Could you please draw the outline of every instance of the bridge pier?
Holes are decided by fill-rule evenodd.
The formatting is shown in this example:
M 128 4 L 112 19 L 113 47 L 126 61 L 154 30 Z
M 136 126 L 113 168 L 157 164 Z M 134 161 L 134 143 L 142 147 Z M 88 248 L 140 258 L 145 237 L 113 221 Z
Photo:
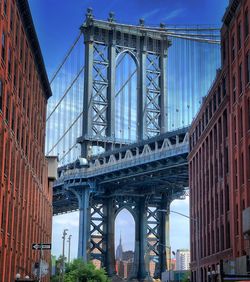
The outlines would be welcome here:
M 116 273 L 115 268 L 115 262 L 114 235 L 115 215 L 115 211 L 114 207 L 113 198 L 111 197 L 112 198 L 108 198 L 107 203 L 107 217 L 106 215 L 107 221 L 106 223 L 107 227 L 106 238 L 107 243 L 106 250 L 106 270 L 109 277 L 113 277 Z
M 90 236 L 89 229 L 89 203 L 90 189 L 89 185 L 78 188 L 71 188 L 70 191 L 76 196 L 78 200 L 79 212 L 79 231 L 78 252 L 78 258 L 82 258 L 84 260 L 83 261 L 87 262 L 88 258 L 88 253 Z
M 147 235 L 147 220 L 146 207 L 145 198 L 140 198 L 138 201 L 138 205 L 136 209 L 135 228 L 136 226 L 135 235 L 135 261 L 137 262 L 134 269 L 134 273 L 133 273 L 131 278 L 136 278 L 140 281 L 144 281 L 147 278 L 148 274 L 148 267 L 146 261 L 146 257 Z

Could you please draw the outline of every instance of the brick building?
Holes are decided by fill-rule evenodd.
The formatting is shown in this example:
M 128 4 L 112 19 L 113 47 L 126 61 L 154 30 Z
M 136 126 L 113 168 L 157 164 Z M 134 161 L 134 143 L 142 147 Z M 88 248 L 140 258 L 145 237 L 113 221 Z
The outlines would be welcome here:
M 5 0 L 0 2 L 0 125 L 0 281 L 6 282 L 13 281 L 16 273 L 32 276 L 32 263 L 38 260 L 38 251 L 32 251 L 32 244 L 41 242 L 50 243 L 51 239 L 52 207 L 52 191 L 48 181 L 47 163 L 44 154 L 46 110 L 47 99 L 51 96 L 51 92 L 40 49 L 27 0 Z M 46 250 L 45 259 L 49 261 L 50 254 Z M 43 280 L 48 281 L 48 278 Z
M 219 270 L 222 265 L 225 273 L 246 274 L 248 269 L 248 255 L 250 255 L 249 242 L 245 233 L 250 232 L 245 226 L 247 221 L 243 222 L 243 216 L 248 219 L 250 225 L 250 211 L 246 208 L 250 207 L 250 93 L 249 89 L 250 81 L 250 34 L 249 19 L 250 9 L 250 0 L 231 0 L 223 18 L 223 25 L 221 29 L 221 55 L 222 65 L 208 94 L 205 98 L 198 114 L 191 126 L 190 135 L 189 171 L 190 185 L 190 215 L 193 219 L 191 223 L 191 259 L 192 281 L 207 281 L 219 277 Z

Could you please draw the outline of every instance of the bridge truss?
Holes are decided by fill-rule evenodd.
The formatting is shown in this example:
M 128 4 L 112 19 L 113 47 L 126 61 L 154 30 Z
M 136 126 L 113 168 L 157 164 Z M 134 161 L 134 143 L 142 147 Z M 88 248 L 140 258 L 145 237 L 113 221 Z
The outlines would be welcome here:
M 159 209 L 169 210 L 170 203 L 175 199 L 186 197 L 188 182 L 188 169 L 187 165 L 188 145 L 188 127 L 198 108 L 215 74 L 215 70 L 219 63 L 219 38 L 218 29 L 210 27 L 167 27 L 162 24 L 158 27 L 147 27 L 142 19 L 138 26 L 117 23 L 112 12 L 107 21 L 96 20 L 90 8 L 79 35 L 51 80 L 54 95 L 49 103 L 47 119 L 47 155 L 58 155 L 60 163 L 59 176 L 53 187 L 53 207 L 55 215 L 76 210 L 80 211 L 78 255 L 85 260 L 92 259 L 100 260 L 110 276 L 115 275 L 114 238 L 114 222 L 118 213 L 125 208 L 133 215 L 135 222 L 135 260 L 131 278 L 142 280 L 149 279 L 149 262 L 153 260 L 157 261 L 154 276 L 159 278 L 162 272 L 166 270 L 166 262 L 169 255 L 169 214 L 160 213 Z

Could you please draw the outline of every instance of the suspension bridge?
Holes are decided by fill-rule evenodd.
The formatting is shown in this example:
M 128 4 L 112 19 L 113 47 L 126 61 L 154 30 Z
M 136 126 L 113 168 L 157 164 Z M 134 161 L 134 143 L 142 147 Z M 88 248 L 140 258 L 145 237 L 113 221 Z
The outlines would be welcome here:
M 135 222 L 135 251 L 133 267 L 130 278 L 146 281 L 150 280 L 150 275 L 159 278 L 166 269 L 169 252 L 169 214 L 160 213 L 159 209 L 169 209 L 170 203 L 187 195 L 188 179 L 188 170 L 187 157 L 189 149 L 188 127 L 196 113 L 214 78 L 220 63 L 220 34 L 217 28 L 209 26 L 167 26 L 161 23 L 159 27 L 147 26 L 142 19 L 138 25 L 121 24 L 117 22 L 112 12 L 106 21 L 95 19 L 92 10 L 88 8 L 85 21 L 80 29 L 80 33 L 51 79 L 53 95 L 49 102 L 47 116 L 47 136 L 46 149 L 47 155 L 57 155 L 59 160 L 58 178 L 53 187 L 53 203 L 54 215 L 79 210 L 79 231 L 78 256 L 86 260 L 98 260 L 112 278 L 115 274 L 114 222 L 118 213 L 125 208 L 133 215 Z M 152 259 L 155 263 L 154 273 L 149 274 L 149 263 Z

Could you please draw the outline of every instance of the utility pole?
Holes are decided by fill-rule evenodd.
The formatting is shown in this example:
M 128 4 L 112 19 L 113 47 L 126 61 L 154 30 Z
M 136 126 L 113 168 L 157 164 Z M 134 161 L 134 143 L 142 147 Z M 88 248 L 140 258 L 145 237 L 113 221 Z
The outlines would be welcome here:
M 198 218 L 191 217 L 182 213 L 175 211 L 170 210 L 170 213 L 174 213 L 187 218 L 191 221 L 193 221 L 195 225 L 195 236 L 197 244 L 196 251 L 196 257 L 197 271 L 196 278 L 197 276 L 197 281 L 200 282 L 200 259 L 199 255 L 200 251 L 199 232 L 199 223 Z M 168 210 L 160 209 L 157 211 L 162 212 L 169 212 Z
M 69 235 L 67 242 L 69 243 L 68 246 L 68 263 L 70 263 L 70 251 L 71 243 L 71 239 L 72 235 Z
M 67 233 L 68 229 L 64 229 L 63 232 L 63 237 L 62 235 L 63 243 L 63 248 L 62 253 L 63 259 L 62 274 L 62 282 L 64 282 L 64 278 L 65 266 L 65 240 Z

